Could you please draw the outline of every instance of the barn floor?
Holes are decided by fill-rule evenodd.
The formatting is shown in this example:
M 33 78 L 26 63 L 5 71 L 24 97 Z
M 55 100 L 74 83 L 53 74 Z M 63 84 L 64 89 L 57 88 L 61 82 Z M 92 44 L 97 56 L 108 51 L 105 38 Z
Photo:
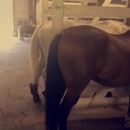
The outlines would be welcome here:
M 4 38 L 1 40 L 0 47 L 0 75 L 1 73 L 0 83 L 0 130 L 44 130 L 44 98 L 41 93 L 43 89 L 42 84 L 42 80 L 40 80 L 40 90 L 39 90 L 41 95 L 42 101 L 40 104 L 34 104 L 32 100 L 32 95 L 31 97 L 29 87 L 28 85 L 31 81 L 31 75 L 29 65 L 28 53 L 29 47 L 29 39 L 26 38 L 26 42 L 22 42 L 17 39 L 19 38 Z M 124 117 L 127 107 L 128 106 L 124 106 L 116 108 L 112 107 L 108 107 L 104 108 L 105 107 L 90 109 L 86 109 L 79 106 L 81 105 L 77 105 L 72 111 L 69 118 L 68 125 L 68 130 L 123 130 L 124 120 L 123 115 Z

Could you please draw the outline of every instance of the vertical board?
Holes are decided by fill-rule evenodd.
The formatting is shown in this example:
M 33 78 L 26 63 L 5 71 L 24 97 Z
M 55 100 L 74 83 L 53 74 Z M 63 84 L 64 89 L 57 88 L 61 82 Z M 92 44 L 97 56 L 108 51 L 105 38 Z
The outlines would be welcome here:
M 52 11 L 52 35 L 55 36 L 55 34 L 56 34 L 62 31 L 63 25 L 63 0 L 53 0 Z
M 43 0 L 42 7 L 43 11 L 42 12 L 42 22 L 48 21 L 48 0 Z
M 43 7 L 42 6 L 43 0 L 40 0 L 37 4 L 37 25 L 39 25 L 43 22 L 42 19 L 42 14 L 43 8 L 42 10 Z

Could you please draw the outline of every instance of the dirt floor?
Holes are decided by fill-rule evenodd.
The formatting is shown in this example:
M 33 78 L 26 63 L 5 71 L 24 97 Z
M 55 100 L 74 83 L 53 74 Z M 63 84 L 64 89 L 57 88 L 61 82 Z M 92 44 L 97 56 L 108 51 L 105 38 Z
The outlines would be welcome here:
M 42 85 L 42 79 L 40 79 L 40 90 L 39 90 L 42 101 L 40 104 L 35 104 L 33 103 L 28 84 L 32 81 L 31 76 L 29 64 L 29 59 L 28 55 L 29 51 L 29 41 L 30 41 L 27 37 L 25 42 L 22 42 L 17 39 L 19 38 L 4 38 L 1 40 L 0 47 L 0 75 L 1 73 L 0 82 L 0 130 L 44 130 L 44 98 L 42 94 L 41 93 L 44 88 Z M 79 105 L 77 105 L 72 111 L 69 118 L 68 123 L 68 130 L 123 130 L 124 122 L 124 117 L 127 107 L 125 106 L 116 108 L 112 107 L 105 107 L 90 109 L 83 108 Z

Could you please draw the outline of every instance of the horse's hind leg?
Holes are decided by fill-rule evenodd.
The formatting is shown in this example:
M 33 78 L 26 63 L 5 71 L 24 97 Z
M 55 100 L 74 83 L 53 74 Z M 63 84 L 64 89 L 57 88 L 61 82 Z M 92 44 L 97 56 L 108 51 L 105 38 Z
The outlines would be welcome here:
M 33 81 L 34 79 L 34 82 L 29 84 L 31 93 L 33 95 L 33 99 L 35 103 L 37 103 L 41 101 L 41 100 L 38 93 L 38 80 L 40 76 L 40 75 L 41 74 L 37 72 L 39 72 L 41 72 L 37 70 L 36 72 L 38 73 L 38 74 L 37 76 L 35 73 L 34 77 Z M 40 67 L 39 66 L 39 68 L 40 68 Z
M 23 39 L 24 33 L 21 32 L 20 35 L 20 40 L 23 41 L 24 41 L 24 37 Z
M 59 130 L 67 130 L 67 119 L 72 108 L 77 102 L 79 99 L 81 94 L 88 84 L 89 83 L 89 79 L 86 84 L 82 86 L 82 85 L 76 88 L 74 87 L 76 87 L 75 84 L 72 88 L 72 86 L 68 88 L 67 89 L 66 95 L 65 96 L 60 106 L 59 111 Z

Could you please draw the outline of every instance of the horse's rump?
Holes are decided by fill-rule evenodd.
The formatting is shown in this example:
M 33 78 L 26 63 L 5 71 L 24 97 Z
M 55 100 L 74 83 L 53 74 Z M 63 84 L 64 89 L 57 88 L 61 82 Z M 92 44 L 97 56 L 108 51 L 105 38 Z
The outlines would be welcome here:
M 130 53 L 130 41 L 129 37 L 130 35 L 130 31 L 127 32 L 123 34 L 117 35 L 112 35 L 100 30 L 93 27 L 87 26 L 79 26 L 75 27 L 72 27 L 63 32 L 63 33 L 60 44 L 59 43 L 59 48 L 64 49 L 60 51 L 59 55 L 61 60 L 59 63 L 64 65 L 61 70 L 63 70 L 66 74 L 68 69 L 69 70 L 66 66 L 70 67 L 72 66 L 73 71 L 75 67 L 76 69 L 80 70 L 78 71 L 75 70 L 75 73 L 78 72 L 82 75 L 81 71 L 82 72 L 85 73 L 85 71 L 91 70 L 91 74 L 95 71 L 95 76 L 90 78 L 93 79 L 99 83 L 103 85 L 116 87 L 128 85 L 130 82 L 130 72 L 125 70 L 129 69 L 130 63 L 130 59 L 129 61 Z M 65 56 L 65 58 L 64 58 L 60 56 Z M 65 61 L 66 59 L 66 65 L 65 63 L 64 59 Z M 85 64 L 86 62 L 86 66 L 85 68 Z M 76 74 L 73 75 L 76 76 Z M 84 56 L 84 61 L 83 59 Z

